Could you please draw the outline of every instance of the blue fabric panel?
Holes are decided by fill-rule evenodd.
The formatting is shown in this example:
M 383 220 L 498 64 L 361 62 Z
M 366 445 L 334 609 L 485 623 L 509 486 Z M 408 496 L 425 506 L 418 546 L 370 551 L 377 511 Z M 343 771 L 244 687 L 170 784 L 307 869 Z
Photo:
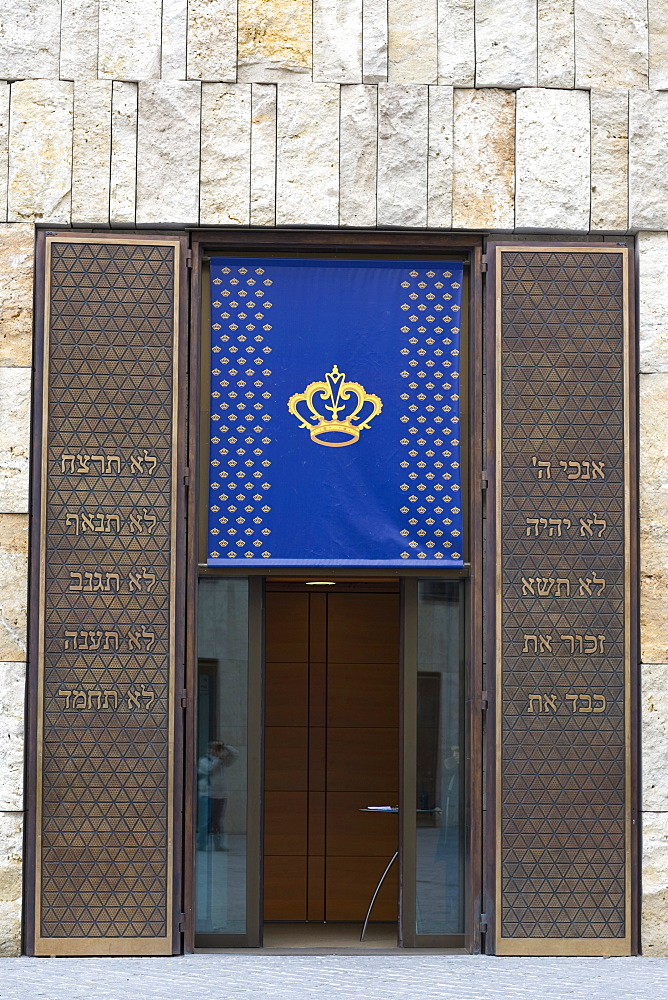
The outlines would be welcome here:
M 463 562 L 460 397 L 460 339 L 463 265 L 459 262 L 364 261 L 303 259 L 217 258 L 211 261 L 211 379 L 208 565 L 229 565 L 232 559 L 271 566 L 461 566 Z

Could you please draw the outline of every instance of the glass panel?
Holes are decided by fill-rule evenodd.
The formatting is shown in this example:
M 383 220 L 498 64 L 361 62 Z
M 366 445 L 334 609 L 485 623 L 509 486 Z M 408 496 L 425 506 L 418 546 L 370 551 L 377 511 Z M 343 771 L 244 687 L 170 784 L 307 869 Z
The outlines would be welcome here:
M 464 737 L 464 673 L 462 627 L 462 585 L 458 582 L 426 580 L 418 584 L 417 758 L 416 786 L 417 796 L 416 831 L 416 933 L 434 935 L 464 933 Z
M 196 934 L 244 934 L 246 929 L 247 733 L 248 644 L 248 584 L 246 579 L 206 579 L 199 580 L 198 603 L 198 677 L 197 782 L 198 786 L 196 844 Z

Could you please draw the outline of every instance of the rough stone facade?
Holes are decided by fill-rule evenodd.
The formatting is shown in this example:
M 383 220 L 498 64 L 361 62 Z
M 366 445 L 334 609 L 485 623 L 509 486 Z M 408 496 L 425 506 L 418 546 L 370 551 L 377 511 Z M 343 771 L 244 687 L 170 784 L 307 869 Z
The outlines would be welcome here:
M 643 838 L 643 949 L 645 954 L 668 955 L 668 534 L 668 17 L 665 0 L 429 0 L 416 4 L 403 0 L 21 0 L 6 0 L 0 18 L 0 144 L 0 770 L 0 954 L 16 954 L 20 948 L 24 691 L 25 687 L 29 439 L 34 222 L 83 227 L 300 225 L 428 228 L 575 235 L 637 234 L 639 276 Z

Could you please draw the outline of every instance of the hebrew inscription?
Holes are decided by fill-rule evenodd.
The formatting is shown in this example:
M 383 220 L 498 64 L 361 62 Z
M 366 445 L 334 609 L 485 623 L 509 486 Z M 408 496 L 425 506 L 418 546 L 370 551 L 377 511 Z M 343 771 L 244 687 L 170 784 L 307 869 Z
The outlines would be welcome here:
M 500 795 L 497 859 L 501 897 L 497 920 L 497 949 L 513 954 L 513 942 L 521 942 L 519 953 L 528 954 L 545 939 L 571 939 L 574 954 L 628 954 L 628 804 L 625 766 L 629 747 L 626 710 L 628 645 L 627 596 L 630 583 L 626 574 L 628 470 L 625 454 L 625 411 L 628 374 L 625 367 L 625 251 L 505 248 L 497 250 L 496 279 L 501 303 L 496 348 L 501 354 L 497 442 L 500 458 L 497 530 L 501 535 L 499 639 L 502 657 L 496 669 L 501 702 L 497 750 L 500 754 Z
M 40 608 L 41 795 L 36 806 L 41 848 L 36 859 L 35 949 L 37 954 L 170 953 L 172 929 L 169 885 L 172 877 L 172 682 L 175 616 L 173 605 L 175 472 L 174 410 L 177 247 L 173 242 L 108 242 L 91 240 L 47 239 L 48 324 L 44 368 L 46 408 L 42 435 L 43 467 L 40 560 L 43 574 Z M 96 953 L 94 939 L 107 939 Z

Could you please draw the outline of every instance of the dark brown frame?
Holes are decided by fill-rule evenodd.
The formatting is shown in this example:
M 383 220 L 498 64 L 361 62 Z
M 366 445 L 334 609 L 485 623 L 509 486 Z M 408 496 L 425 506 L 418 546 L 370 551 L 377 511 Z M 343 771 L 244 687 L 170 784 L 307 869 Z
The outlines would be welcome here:
M 467 577 L 467 647 L 470 655 L 467 700 L 467 723 L 470 757 L 467 763 L 469 788 L 468 843 L 468 881 L 465 939 L 470 952 L 480 951 L 480 909 L 482 886 L 483 761 L 482 698 L 482 531 L 483 445 L 482 235 L 429 232 L 404 232 L 357 230 L 288 229 L 200 230 L 192 234 L 192 261 L 188 462 L 191 487 L 195 485 L 199 464 L 200 346 L 202 334 L 202 260 L 209 250 L 218 254 L 251 252 L 336 255 L 341 254 L 427 255 L 431 253 L 455 253 L 469 255 L 469 365 L 468 396 L 470 416 L 468 481 L 469 495 L 469 564 L 461 571 L 392 571 L 364 567 L 362 576 L 442 577 Z M 186 611 L 186 695 L 189 708 L 186 718 L 184 874 L 185 951 L 194 951 L 194 825 L 191 804 L 195 795 L 195 724 L 197 587 L 199 539 L 197 489 L 188 490 L 188 599 Z M 245 571 L 244 575 L 252 576 L 304 576 L 304 568 L 258 569 Z M 333 577 L 352 576 L 351 570 L 327 570 Z M 239 575 L 237 570 L 216 570 L 216 574 Z
M 43 485 L 41 476 L 43 415 L 41 403 L 44 383 L 44 325 L 46 266 L 46 237 L 67 239 L 89 236 L 92 243 L 107 239 L 124 242 L 154 240 L 177 241 L 180 247 L 178 272 L 176 282 L 178 290 L 178 369 L 181 373 L 181 382 L 177 386 L 178 409 L 181 419 L 175 439 L 177 478 L 176 567 L 184 564 L 186 554 L 185 439 L 184 429 L 187 400 L 187 390 L 189 285 L 187 272 L 188 238 L 183 232 L 71 230 L 43 229 L 36 230 L 35 259 L 33 376 L 32 383 L 28 607 L 34 608 L 41 570 L 39 546 L 41 523 L 41 504 Z M 177 954 L 182 950 L 183 846 L 183 804 L 184 715 L 181 706 L 185 674 L 184 641 L 186 590 L 185 574 L 176 572 L 175 614 L 174 739 L 173 823 L 171 833 L 173 848 L 171 953 Z M 29 616 L 27 671 L 27 720 L 25 786 L 25 866 L 23 924 L 23 951 L 34 955 L 35 930 L 36 824 L 37 769 L 38 765 L 37 726 L 38 675 L 35 660 L 38 643 L 39 623 L 37 613 Z
M 597 248 L 628 247 L 628 296 L 627 309 L 628 337 L 628 362 L 627 383 L 630 429 L 627 445 L 630 470 L 629 562 L 633 578 L 630 583 L 629 627 L 631 648 L 629 697 L 630 717 L 630 854 L 631 902 L 630 955 L 640 954 L 640 869 L 639 865 L 641 832 L 640 799 L 640 737 L 639 698 L 640 688 L 639 655 L 640 648 L 639 599 L 638 435 L 639 431 L 638 404 L 637 315 L 634 243 L 632 236 L 621 240 L 589 237 L 577 242 L 566 240 L 525 239 L 519 236 L 509 240 L 497 239 L 487 242 L 485 248 L 486 271 L 484 352 L 486 372 L 486 412 L 485 445 L 489 479 L 484 560 L 485 567 L 484 601 L 486 618 L 484 648 L 487 695 L 489 702 L 485 738 L 485 842 L 483 876 L 484 882 L 483 908 L 485 913 L 485 952 L 494 955 L 497 936 L 497 919 L 500 902 L 496 897 L 496 777 L 497 743 L 496 704 L 499 693 L 496 689 L 496 547 L 498 526 L 496 522 L 496 479 L 494 473 L 497 467 L 496 430 L 497 397 L 500 389 L 495 378 L 497 305 L 496 294 L 495 251 L 497 247 L 515 248 L 586 249 L 595 252 Z

